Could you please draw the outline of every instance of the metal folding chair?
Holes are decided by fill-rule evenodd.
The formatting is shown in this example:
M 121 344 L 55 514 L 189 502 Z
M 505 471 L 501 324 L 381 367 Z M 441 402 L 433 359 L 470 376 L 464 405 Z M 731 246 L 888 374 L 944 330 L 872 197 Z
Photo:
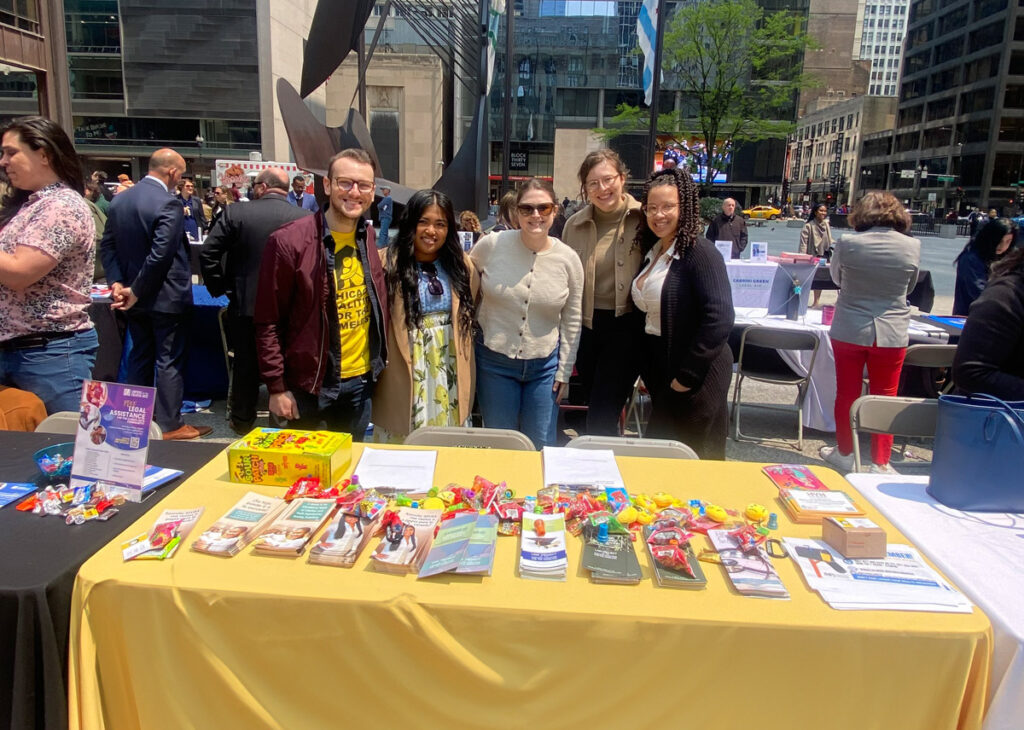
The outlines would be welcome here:
M 875 434 L 891 434 L 899 436 L 934 438 L 937 418 L 937 400 L 929 399 L 866 395 L 857 399 L 851 408 L 850 419 L 853 439 L 854 471 L 859 472 L 861 468 L 861 458 L 859 442 L 859 432 Z
M 586 435 L 574 438 L 567 444 L 567 448 L 590 449 L 610 449 L 618 456 L 634 456 L 685 459 L 699 459 L 698 455 L 692 448 L 681 442 L 675 440 L 659 439 L 647 439 Z
M 502 429 L 424 426 L 413 431 L 403 440 L 405 445 L 464 447 L 479 448 L 489 448 L 526 451 L 536 451 L 535 445 L 524 433 L 509 429 Z

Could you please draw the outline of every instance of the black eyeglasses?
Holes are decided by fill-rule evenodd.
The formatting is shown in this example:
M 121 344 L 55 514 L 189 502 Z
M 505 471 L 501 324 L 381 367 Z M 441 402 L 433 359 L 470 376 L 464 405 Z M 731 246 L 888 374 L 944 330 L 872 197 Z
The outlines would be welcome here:
M 428 277 L 427 288 L 430 295 L 435 296 L 442 296 L 444 292 L 443 284 L 439 278 L 435 263 L 424 263 L 420 264 L 422 272 Z

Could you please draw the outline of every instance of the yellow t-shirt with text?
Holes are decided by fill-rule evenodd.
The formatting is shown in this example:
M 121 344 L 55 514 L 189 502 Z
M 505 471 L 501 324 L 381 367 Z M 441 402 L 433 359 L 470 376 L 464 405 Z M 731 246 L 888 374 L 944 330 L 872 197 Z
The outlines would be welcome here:
M 335 246 L 334 274 L 341 349 L 340 377 L 347 378 L 362 375 L 370 370 L 369 334 L 370 328 L 370 302 L 363 267 L 357 253 L 355 242 L 355 232 L 343 233 L 331 231 Z

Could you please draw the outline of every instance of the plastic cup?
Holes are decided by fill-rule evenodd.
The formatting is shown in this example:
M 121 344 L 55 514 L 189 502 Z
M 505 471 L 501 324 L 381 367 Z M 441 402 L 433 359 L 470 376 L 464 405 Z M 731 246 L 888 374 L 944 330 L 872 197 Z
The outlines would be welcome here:
M 834 317 L 835 311 L 835 305 L 823 305 L 822 310 L 822 325 L 831 325 Z

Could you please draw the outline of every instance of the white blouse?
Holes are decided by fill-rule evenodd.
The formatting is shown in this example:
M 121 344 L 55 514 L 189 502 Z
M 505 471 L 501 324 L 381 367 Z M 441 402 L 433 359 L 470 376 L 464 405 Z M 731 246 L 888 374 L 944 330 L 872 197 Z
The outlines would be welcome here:
M 661 244 L 656 244 L 646 255 L 641 272 L 633 281 L 631 289 L 632 299 L 639 310 L 646 313 L 645 322 L 645 332 L 650 335 L 661 336 L 660 314 L 661 310 L 661 294 L 668 271 L 673 259 L 678 259 L 674 245 L 665 254 L 657 255 Z

